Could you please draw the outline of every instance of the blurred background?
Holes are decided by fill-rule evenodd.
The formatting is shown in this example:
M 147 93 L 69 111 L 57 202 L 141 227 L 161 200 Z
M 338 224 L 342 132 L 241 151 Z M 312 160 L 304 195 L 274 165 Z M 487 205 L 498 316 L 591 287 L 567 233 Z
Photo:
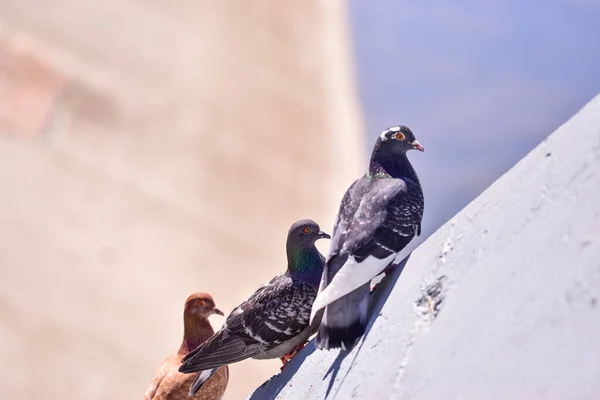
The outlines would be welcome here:
M 305 1 L 301 2 L 168 0 L 48 1 L 0 0 L 0 358 L 0 389 L 5 399 L 141 399 L 162 359 L 181 344 L 183 302 L 191 292 L 207 290 L 226 313 L 285 267 L 285 236 L 291 222 L 309 216 L 330 232 L 341 196 L 350 183 L 364 171 L 373 141 L 382 129 L 395 124 L 408 124 L 427 150 L 411 156 L 425 189 L 426 209 L 422 241 L 600 91 L 600 3 L 593 1 L 537 2 L 508 1 L 492 5 L 461 1 L 431 2 L 383 1 L 373 4 L 357 0 Z M 233 365 L 226 399 L 241 399 L 279 370 L 279 361 L 248 361 Z M 215 315 L 213 325 L 218 328 L 224 320 Z
M 426 149 L 426 154 L 412 154 L 411 159 L 420 175 L 426 198 L 424 229 L 424 238 L 451 217 L 600 92 L 600 0 L 530 1 L 509 0 L 494 2 L 451 0 L 441 2 L 381 0 L 375 7 L 365 1 L 351 0 L 349 8 L 352 22 L 352 35 L 359 90 L 369 147 L 383 127 L 400 123 L 409 126 Z M 587 146 L 574 138 L 573 146 Z

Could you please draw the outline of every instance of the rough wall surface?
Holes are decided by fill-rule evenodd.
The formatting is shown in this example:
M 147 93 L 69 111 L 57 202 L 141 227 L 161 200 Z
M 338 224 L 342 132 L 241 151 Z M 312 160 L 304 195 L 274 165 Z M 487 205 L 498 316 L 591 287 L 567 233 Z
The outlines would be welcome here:
M 403 268 L 383 282 L 374 305 L 374 320 L 364 341 L 349 354 L 316 351 L 312 342 L 282 373 L 253 394 L 252 399 L 466 399 L 597 399 L 600 393 L 600 224 L 600 99 L 599 95 L 411 254 Z
M 141 399 L 157 366 L 182 338 L 182 303 L 192 291 L 209 291 L 221 309 L 230 310 L 285 266 L 284 242 L 288 227 L 296 218 L 313 217 L 327 229 L 332 223 L 340 196 L 357 173 L 361 151 L 360 127 L 348 51 L 344 2 L 305 1 L 289 3 L 222 1 L 55 0 L 40 2 L 0 0 L 0 359 L 0 386 L 3 399 L 110 399 Z M 249 361 L 232 366 L 228 399 L 240 399 L 278 369 L 278 362 Z M 335 150 L 343 142 L 344 152 Z M 217 327 L 223 320 L 214 316 Z

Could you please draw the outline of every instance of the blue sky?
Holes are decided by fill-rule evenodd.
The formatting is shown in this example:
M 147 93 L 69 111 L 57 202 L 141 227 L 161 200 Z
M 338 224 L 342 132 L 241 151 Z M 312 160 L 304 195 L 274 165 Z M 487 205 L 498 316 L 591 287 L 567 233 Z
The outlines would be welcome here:
M 600 0 L 562 1 L 523 1 L 481 2 L 457 0 L 439 2 L 384 0 L 373 2 L 350 0 L 356 70 L 360 97 L 363 106 L 369 149 L 382 129 L 392 125 L 403 124 L 409 126 L 426 149 L 426 153 L 409 154 L 421 178 L 426 195 L 425 236 L 449 219 L 600 91 Z

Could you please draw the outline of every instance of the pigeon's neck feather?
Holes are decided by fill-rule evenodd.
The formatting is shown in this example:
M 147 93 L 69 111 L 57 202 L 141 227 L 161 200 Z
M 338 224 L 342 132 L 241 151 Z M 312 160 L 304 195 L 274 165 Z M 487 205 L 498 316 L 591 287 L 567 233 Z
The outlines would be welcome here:
M 374 179 L 383 178 L 398 178 L 407 179 L 415 183 L 419 184 L 419 179 L 415 171 L 405 153 L 400 155 L 394 154 L 393 155 L 375 151 L 371 159 L 367 176 Z
M 288 271 L 291 278 L 303 281 L 309 283 L 315 283 L 318 285 L 322 274 L 324 262 L 320 254 L 314 245 L 308 248 L 302 247 L 288 247 L 287 253 L 288 261 Z
M 214 331 L 207 318 L 190 315 L 186 312 L 184 314 L 184 337 L 181 345 L 178 351 L 178 354 L 184 356 L 196 348 L 213 335 Z

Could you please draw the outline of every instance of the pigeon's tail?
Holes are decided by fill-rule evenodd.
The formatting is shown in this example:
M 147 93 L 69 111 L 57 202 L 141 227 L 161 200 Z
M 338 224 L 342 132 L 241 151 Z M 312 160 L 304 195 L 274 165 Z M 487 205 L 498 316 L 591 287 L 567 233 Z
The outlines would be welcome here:
M 208 370 L 249 358 L 259 353 L 260 349 L 258 344 L 252 344 L 248 345 L 239 337 L 226 331 L 221 330 L 215 334 L 196 349 L 184 357 L 182 364 L 179 368 L 179 372 L 185 373 L 189 373 Z
M 204 384 L 217 370 L 217 368 L 212 368 L 212 369 L 201 371 L 190 387 L 189 389 L 188 396 L 192 396 L 197 393 Z
M 352 349 L 365 332 L 368 320 L 367 316 L 370 288 L 370 283 L 367 283 L 352 292 L 333 302 L 326 307 L 324 314 L 316 339 L 316 346 L 320 349 L 328 349 L 341 348 L 348 351 Z

